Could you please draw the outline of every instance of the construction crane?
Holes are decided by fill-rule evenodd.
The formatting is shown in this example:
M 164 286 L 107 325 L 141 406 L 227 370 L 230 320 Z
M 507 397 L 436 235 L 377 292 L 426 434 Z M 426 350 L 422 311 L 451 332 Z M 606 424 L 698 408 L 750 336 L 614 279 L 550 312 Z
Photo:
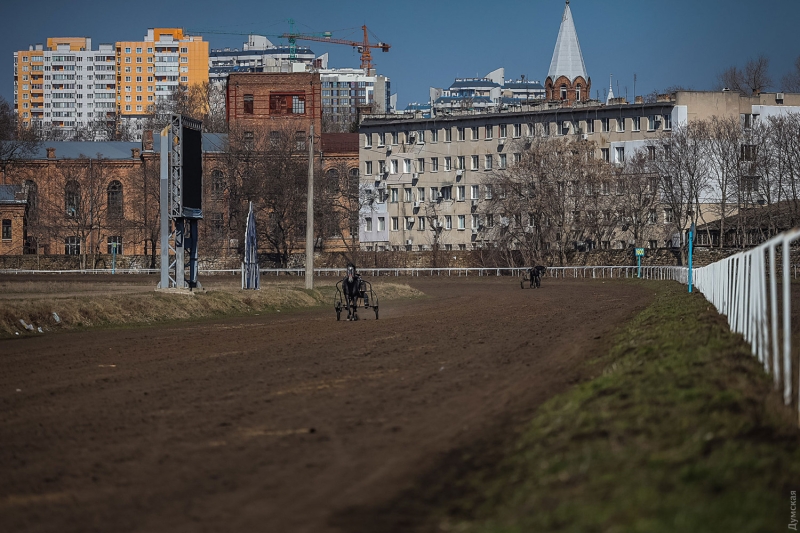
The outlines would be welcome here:
M 290 59 L 292 59 L 296 48 L 296 40 L 302 40 L 349 45 L 357 49 L 361 54 L 361 68 L 365 70 L 367 74 L 373 69 L 371 49 L 373 48 L 380 49 L 384 52 L 388 52 L 390 47 L 388 43 L 378 42 L 374 44 L 369 42 L 367 25 L 361 27 L 363 31 L 363 42 L 340 39 L 335 39 L 331 37 L 331 32 L 327 32 L 320 34 L 304 34 L 293 32 L 293 21 L 290 19 L 290 32 L 282 34 L 278 37 L 288 39 L 290 47 Z

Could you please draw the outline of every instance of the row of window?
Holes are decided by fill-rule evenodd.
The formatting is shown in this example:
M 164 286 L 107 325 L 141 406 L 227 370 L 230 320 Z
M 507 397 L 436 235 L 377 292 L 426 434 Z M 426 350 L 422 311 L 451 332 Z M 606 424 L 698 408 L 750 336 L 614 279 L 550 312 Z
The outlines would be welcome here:
M 428 217 L 424 216 L 408 216 L 402 218 L 404 230 L 409 231 L 413 230 L 416 226 L 417 231 L 425 231 L 426 225 L 429 221 Z M 377 225 L 373 226 L 373 217 L 365 217 L 365 232 L 372 232 L 375 226 L 379 232 L 386 230 L 386 217 L 377 217 Z M 453 220 L 454 216 L 445 214 L 442 218 L 438 217 L 432 223 L 438 228 L 449 231 L 454 229 Z M 466 215 L 455 215 L 456 222 L 455 229 L 460 230 L 466 230 Z M 389 217 L 390 227 L 390 231 L 400 231 L 400 227 L 401 217 Z M 470 229 L 478 229 L 480 226 L 480 215 L 470 215 Z
M 491 140 L 495 138 L 504 139 L 508 138 L 510 133 L 512 138 L 521 138 L 524 130 L 526 136 L 542 135 L 546 136 L 555 131 L 560 135 L 567 135 L 573 133 L 582 133 L 593 134 L 596 130 L 596 122 L 600 122 L 600 132 L 626 132 L 626 123 L 630 122 L 632 131 L 641 131 L 641 116 L 615 119 L 605 118 L 596 120 L 552 122 L 548 123 L 507 124 L 465 127 L 456 126 L 456 141 L 466 141 L 468 132 L 470 140 Z M 423 129 L 413 131 L 368 133 L 364 134 L 366 149 L 373 146 L 373 137 L 377 134 L 377 146 L 386 146 L 388 137 L 388 145 L 407 144 L 422 144 L 426 142 L 437 143 L 440 139 L 440 131 L 444 132 L 444 142 L 451 142 L 453 138 L 453 128 Z M 670 130 L 672 126 L 671 115 L 651 115 L 647 117 L 647 131 L 655 131 L 659 129 Z
M 79 236 L 66 237 L 64 241 L 65 247 L 65 255 L 81 255 L 81 240 Z M 109 236 L 107 239 L 107 254 L 114 254 L 123 255 L 123 245 L 121 236 Z
M 305 94 L 291 94 L 271 93 L 269 96 L 269 113 L 281 115 L 290 114 L 305 114 Z M 255 102 L 255 95 L 246 93 L 243 97 L 243 110 L 244 114 L 254 114 Z
M 441 168 L 443 171 L 462 170 L 467 170 L 467 156 L 460 156 L 452 157 L 448 156 L 441 158 L 437 157 L 413 159 L 389 159 L 388 170 L 386 161 L 382 160 L 377 161 L 378 165 L 377 171 L 379 175 L 400 173 L 400 165 L 402 161 L 402 173 L 424 173 L 428 167 L 431 172 L 438 172 L 440 168 L 440 158 L 443 164 Z M 478 155 L 469 155 L 469 170 L 493 170 L 495 161 L 497 161 L 498 169 L 507 169 L 508 161 L 508 154 L 498 154 L 496 160 L 494 154 L 486 154 L 482 156 Z M 375 169 L 374 161 L 365 161 L 365 175 L 372 175 Z M 514 164 L 521 161 L 521 152 L 512 154 Z M 430 166 L 425 165 L 428 161 Z

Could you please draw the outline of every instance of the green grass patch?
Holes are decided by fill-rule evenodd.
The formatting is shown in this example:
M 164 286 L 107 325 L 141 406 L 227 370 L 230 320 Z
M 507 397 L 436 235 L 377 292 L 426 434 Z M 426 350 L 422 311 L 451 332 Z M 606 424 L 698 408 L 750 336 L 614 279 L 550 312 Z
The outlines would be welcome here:
M 458 480 L 462 500 L 449 503 L 436 520 L 442 530 L 475 533 L 570 532 L 633 532 L 652 533 L 767 532 L 787 530 L 790 519 L 790 492 L 800 490 L 800 436 L 792 412 L 781 404 L 770 380 L 739 335 L 730 334 L 725 321 L 700 294 L 689 295 L 681 284 L 650 282 L 657 294 L 653 303 L 621 331 L 610 354 L 594 364 L 603 371 L 599 377 L 575 387 L 545 404 L 499 462 Z

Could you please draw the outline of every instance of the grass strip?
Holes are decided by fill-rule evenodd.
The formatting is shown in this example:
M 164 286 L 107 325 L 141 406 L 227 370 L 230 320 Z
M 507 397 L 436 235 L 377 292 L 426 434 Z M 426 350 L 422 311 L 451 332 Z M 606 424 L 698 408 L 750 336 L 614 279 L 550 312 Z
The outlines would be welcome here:
M 740 335 L 731 334 L 724 320 L 700 293 L 691 295 L 678 283 L 649 283 L 656 292 L 655 302 L 622 329 L 610 354 L 596 363 L 604 369 L 599 377 L 576 387 L 544 404 L 499 464 L 459 480 L 464 500 L 452 503 L 437 521 L 441 530 L 475 533 L 550 532 L 644 532 L 650 533 L 769 532 L 787 530 L 791 520 L 791 492 L 800 490 L 800 437 L 791 411 L 782 405 L 772 385 Z M 470 510 L 454 516 L 453 509 Z

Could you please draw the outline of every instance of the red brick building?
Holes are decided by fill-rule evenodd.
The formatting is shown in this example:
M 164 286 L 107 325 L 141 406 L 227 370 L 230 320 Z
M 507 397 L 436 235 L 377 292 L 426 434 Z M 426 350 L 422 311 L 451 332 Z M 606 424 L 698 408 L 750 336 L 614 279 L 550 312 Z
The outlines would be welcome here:
M 226 117 L 230 128 L 254 126 L 269 127 L 273 125 L 281 128 L 288 124 L 296 131 L 310 132 L 310 127 L 313 123 L 315 132 L 318 136 L 322 130 L 321 84 L 319 73 L 231 73 L 228 78 L 226 93 Z
M 26 240 L 26 230 L 25 219 L 28 205 L 27 198 L 27 192 L 23 186 L 17 185 L 0 185 L 0 226 L 2 230 L 0 237 L 0 255 L 22 255 Z

